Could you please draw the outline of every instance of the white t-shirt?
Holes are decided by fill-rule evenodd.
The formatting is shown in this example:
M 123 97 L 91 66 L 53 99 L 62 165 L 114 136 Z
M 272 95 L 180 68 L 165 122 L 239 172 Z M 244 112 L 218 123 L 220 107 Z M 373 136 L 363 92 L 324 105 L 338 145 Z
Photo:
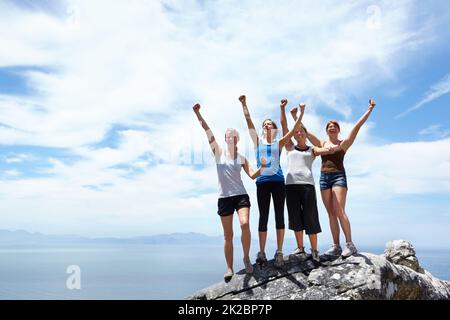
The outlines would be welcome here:
M 218 177 L 219 189 L 219 198 L 231 197 L 232 196 L 247 194 L 246 190 L 243 184 L 241 177 L 241 171 L 243 163 L 243 158 L 238 152 L 236 160 L 226 159 L 225 150 L 222 154 L 218 163 L 216 163 Z
M 309 148 L 303 151 L 298 148 L 299 147 L 294 147 L 293 149 L 287 152 L 288 164 L 288 168 L 286 176 L 286 185 L 291 184 L 307 184 L 314 185 L 314 179 L 312 173 L 312 164 L 315 158 L 312 147 L 307 147 Z

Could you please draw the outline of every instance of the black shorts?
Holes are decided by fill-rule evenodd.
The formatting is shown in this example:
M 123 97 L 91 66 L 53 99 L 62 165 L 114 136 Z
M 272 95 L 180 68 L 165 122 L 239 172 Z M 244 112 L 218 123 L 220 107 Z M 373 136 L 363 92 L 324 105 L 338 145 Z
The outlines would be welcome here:
M 244 207 L 246 207 L 250 208 L 251 204 L 250 205 L 250 200 L 248 194 L 244 194 L 242 195 L 238 195 L 229 197 L 221 198 L 218 199 L 218 212 L 219 216 L 225 216 L 232 215 L 236 209 L 236 211 Z
M 321 232 L 321 230 L 318 213 L 315 188 L 313 185 L 305 184 L 294 184 L 290 185 L 286 185 L 286 201 L 289 219 L 289 229 L 296 231 L 301 231 L 305 230 L 306 234 L 316 234 Z

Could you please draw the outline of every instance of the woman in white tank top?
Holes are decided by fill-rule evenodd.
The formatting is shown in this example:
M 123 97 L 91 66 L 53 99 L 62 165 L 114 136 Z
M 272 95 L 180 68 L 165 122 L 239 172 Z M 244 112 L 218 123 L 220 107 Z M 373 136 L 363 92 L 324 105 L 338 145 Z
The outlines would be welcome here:
M 236 129 L 227 129 L 225 134 L 226 150 L 222 150 L 218 144 L 212 132 L 200 113 L 200 104 L 195 104 L 193 109 L 203 129 L 205 130 L 211 149 L 216 160 L 219 188 L 218 213 L 221 218 L 224 234 L 224 252 L 227 265 L 227 270 L 224 275 L 224 279 L 227 283 L 231 279 L 234 273 L 233 268 L 233 217 L 234 211 L 237 211 L 239 218 L 242 233 L 241 237 L 244 255 L 244 264 L 247 273 L 253 273 L 253 267 L 250 261 L 249 254 L 251 239 L 251 235 L 249 225 L 249 220 L 250 200 L 241 179 L 241 169 L 243 169 L 250 178 L 253 179 L 260 175 L 262 169 L 266 166 L 267 160 L 263 158 L 261 159 L 261 167 L 254 171 L 245 157 L 238 153 L 237 148 L 237 144 L 239 140 L 239 135 Z
M 318 214 L 316 194 L 314 184 L 314 180 L 312 172 L 312 165 L 316 156 L 331 153 L 330 149 L 325 148 L 311 147 L 306 145 L 307 131 L 303 124 L 300 129 L 294 133 L 294 139 L 298 142 L 294 145 L 290 140 L 286 145 L 286 149 L 288 160 L 288 168 L 286 176 L 286 201 L 289 219 L 289 229 L 293 230 L 296 238 L 297 246 L 293 253 L 303 260 L 307 258 L 303 243 L 303 234 L 304 230 L 308 234 L 311 246 L 311 253 L 314 261 L 320 262 L 317 246 L 317 235 L 321 230 Z M 284 107 L 286 106 L 281 105 L 281 121 L 283 133 L 288 131 L 287 121 Z M 300 109 L 303 114 L 305 105 L 300 103 Z M 295 113 L 298 111 L 294 107 Z

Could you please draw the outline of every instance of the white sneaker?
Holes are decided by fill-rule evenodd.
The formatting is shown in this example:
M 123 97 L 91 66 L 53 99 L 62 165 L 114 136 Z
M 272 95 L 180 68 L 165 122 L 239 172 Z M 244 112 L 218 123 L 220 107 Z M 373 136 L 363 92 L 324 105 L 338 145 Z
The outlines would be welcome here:
M 225 282 L 229 282 L 233 276 L 234 274 L 233 270 L 231 269 L 227 269 L 226 273 L 224 275 L 224 280 Z
M 341 254 L 343 258 L 346 258 L 358 252 L 355 246 L 352 242 L 348 242 L 347 244 L 346 242 L 346 247 L 342 253 L 343 254 Z
M 292 254 L 298 256 L 300 259 L 305 260 L 307 257 L 307 255 L 305 251 L 304 252 L 304 247 L 300 248 L 296 248 L 293 252 Z
M 338 244 L 334 244 L 323 254 L 330 256 L 337 256 L 341 255 L 342 251 L 342 249 L 340 245 Z
M 253 266 L 249 258 L 246 261 L 245 257 L 243 261 L 244 263 L 245 269 L 247 274 L 252 274 L 253 272 Z

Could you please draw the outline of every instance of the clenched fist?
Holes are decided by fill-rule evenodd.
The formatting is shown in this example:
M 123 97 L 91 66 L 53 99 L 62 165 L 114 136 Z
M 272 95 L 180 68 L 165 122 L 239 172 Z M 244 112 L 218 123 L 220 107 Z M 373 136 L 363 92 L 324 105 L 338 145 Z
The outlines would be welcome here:
M 376 105 L 376 104 L 375 100 L 371 99 L 369 99 L 369 103 L 368 108 L 371 112 L 372 111 Z
M 305 108 L 305 104 L 304 103 L 300 103 L 299 105 L 301 113 L 304 113 Z
M 297 107 L 293 107 L 290 111 L 290 112 L 292 116 L 296 116 L 298 111 L 298 108 Z

